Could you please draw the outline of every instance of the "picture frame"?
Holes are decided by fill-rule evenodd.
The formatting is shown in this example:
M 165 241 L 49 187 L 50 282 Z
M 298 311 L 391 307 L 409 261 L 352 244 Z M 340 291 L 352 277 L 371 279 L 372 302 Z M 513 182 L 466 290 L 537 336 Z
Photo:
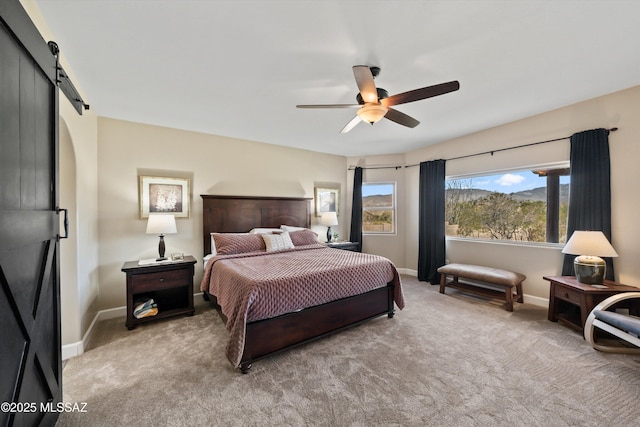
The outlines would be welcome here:
M 177 218 L 189 218 L 190 212 L 190 178 L 184 178 L 160 177 L 146 176 L 139 176 L 139 196 L 140 218 L 144 219 L 148 218 L 150 213 L 171 213 Z
M 333 188 L 315 188 L 315 207 L 316 217 L 320 217 L 324 212 L 335 212 L 339 215 L 339 189 Z

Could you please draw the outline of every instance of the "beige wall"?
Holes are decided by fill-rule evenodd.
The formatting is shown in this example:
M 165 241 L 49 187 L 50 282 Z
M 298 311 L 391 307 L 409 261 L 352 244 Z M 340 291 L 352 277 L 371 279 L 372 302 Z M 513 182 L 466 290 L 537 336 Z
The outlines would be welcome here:
M 167 253 L 178 252 L 194 255 L 199 261 L 196 270 L 195 286 L 198 290 L 202 272 L 202 194 L 265 196 L 314 197 L 314 186 L 330 186 L 340 189 L 340 205 L 345 206 L 345 182 L 347 174 L 347 165 L 344 157 L 229 138 L 106 118 L 99 118 L 99 160 L 98 176 L 100 253 L 100 310 L 125 305 L 125 275 L 119 270 L 125 261 L 157 257 L 158 235 L 145 235 L 146 221 L 139 218 L 138 175 L 185 177 L 191 178 L 191 218 L 177 220 L 178 234 L 165 236 Z M 340 213 L 339 225 L 334 229 L 342 235 L 346 216 L 344 208 Z M 312 228 L 323 237 L 327 229 L 317 225 L 316 218 L 312 215 Z
M 97 312 L 98 284 L 97 280 L 98 258 L 97 204 L 97 116 L 93 110 L 85 111 L 82 116 L 77 113 L 64 95 L 60 93 L 59 111 L 60 115 L 60 207 L 71 208 L 70 239 L 61 241 L 61 283 L 62 345 L 81 342 Z M 22 5 L 42 35 L 45 41 L 56 40 L 55 35 L 51 33 L 38 8 L 32 0 L 21 0 Z M 60 62 L 78 90 L 89 103 L 64 56 L 64 46 L 61 46 Z
M 640 287 L 640 250 L 634 239 L 640 234 L 637 213 L 640 203 L 636 186 L 640 179 L 640 171 L 636 164 L 640 154 L 640 145 L 637 140 L 640 133 L 640 86 L 511 123 L 405 154 L 407 164 L 442 158 L 449 158 L 567 136 L 587 129 L 619 127 L 618 131 L 610 134 L 612 197 L 612 243 L 620 256 L 614 260 L 617 281 Z M 449 239 L 447 243 L 447 258 L 452 262 L 475 263 L 516 270 L 527 275 L 524 291 L 532 300 L 548 298 L 548 283 L 542 279 L 542 275 L 557 275 L 561 273 L 562 260 L 561 247 L 541 247 L 501 243 L 469 241 Z M 542 145 L 447 162 L 447 175 L 488 172 L 510 168 L 567 160 L 569 155 L 569 141 L 565 140 Z M 418 193 L 418 168 L 407 168 L 406 245 L 404 267 L 417 269 Z

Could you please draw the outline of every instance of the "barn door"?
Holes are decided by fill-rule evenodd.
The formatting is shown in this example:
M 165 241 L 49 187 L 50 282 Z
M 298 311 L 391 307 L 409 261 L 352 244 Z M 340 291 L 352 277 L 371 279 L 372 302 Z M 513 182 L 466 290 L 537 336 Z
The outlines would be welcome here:
M 13 425 L 18 426 L 53 425 L 57 418 L 55 407 L 62 397 L 59 280 L 59 217 L 57 213 L 57 171 L 58 100 L 56 60 L 17 0 L 2 0 L 0 6 L 0 402 L 4 405 L 0 414 L 0 426 Z

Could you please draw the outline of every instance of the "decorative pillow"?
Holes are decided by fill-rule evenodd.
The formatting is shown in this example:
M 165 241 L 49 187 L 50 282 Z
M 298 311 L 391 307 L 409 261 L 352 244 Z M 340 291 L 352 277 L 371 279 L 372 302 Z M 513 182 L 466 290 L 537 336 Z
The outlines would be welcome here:
M 215 233 L 210 233 L 210 245 L 211 249 L 210 250 L 210 254 L 214 256 L 217 254 L 216 246 L 215 245 L 214 234 L 217 234 Z
M 211 248 L 210 255 L 215 256 L 217 253 L 215 241 L 214 236 L 214 234 L 221 234 L 223 233 L 217 233 L 213 232 L 211 233 L 210 234 L 210 246 Z M 249 233 L 225 233 L 223 234 L 231 235 L 246 235 Z
M 281 229 L 287 232 L 291 232 L 296 231 L 305 230 L 308 229 L 303 227 L 289 226 L 285 225 L 281 225 Z
M 226 255 L 260 251 L 265 251 L 265 244 L 262 235 L 243 233 L 245 234 L 223 233 L 212 233 L 212 237 L 215 243 L 217 255 Z
M 278 228 L 255 228 L 251 230 L 248 232 L 251 234 L 279 234 L 283 232 L 283 230 Z
M 288 232 L 284 232 L 280 234 L 264 234 L 260 235 L 264 240 L 266 247 L 266 251 L 269 252 L 279 251 L 294 248 L 291 238 Z
M 303 230 L 294 231 L 289 233 L 291 240 L 295 246 L 301 246 L 306 245 L 315 244 L 319 242 L 318 235 L 314 232 L 308 229 L 301 229 Z

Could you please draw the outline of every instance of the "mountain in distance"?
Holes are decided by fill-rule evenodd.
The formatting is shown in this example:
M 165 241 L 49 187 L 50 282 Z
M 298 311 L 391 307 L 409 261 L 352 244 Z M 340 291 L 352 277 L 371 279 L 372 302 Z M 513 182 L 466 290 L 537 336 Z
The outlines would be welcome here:
M 546 202 L 546 187 L 539 187 L 533 189 L 510 193 L 505 193 L 519 201 L 539 201 Z M 491 191 L 480 189 L 447 189 L 445 194 L 449 195 L 457 193 L 460 193 L 460 200 L 473 200 L 481 198 L 491 194 Z M 392 195 L 371 195 L 363 197 L 363 207 L 367 208 L 384 207 L 388 207 L 392 205 Z M 569 193 L 569 184 L 560 184 L 560 204 L 568 203 Z
M 392 206 L 392 194 L 386 195 L 372 195 L 363 197 L 363 207 L 367 208 L 384 207 L 388 207 Z
M 539 201 L 546 202 L 546 187 L 540 187 L 529 190 L 527 190 L 511 193 L 504 193 L 512 196 L 515 200 L 522 201 Z M 460 200 L 475 200 L 489 195 L 491 191 L 479 189 L 447 189 L 445 193 L 450 194 L 460 193 Z M 560 184 L 560 204 L 568 203 L 569 193 L 569 184 Z

